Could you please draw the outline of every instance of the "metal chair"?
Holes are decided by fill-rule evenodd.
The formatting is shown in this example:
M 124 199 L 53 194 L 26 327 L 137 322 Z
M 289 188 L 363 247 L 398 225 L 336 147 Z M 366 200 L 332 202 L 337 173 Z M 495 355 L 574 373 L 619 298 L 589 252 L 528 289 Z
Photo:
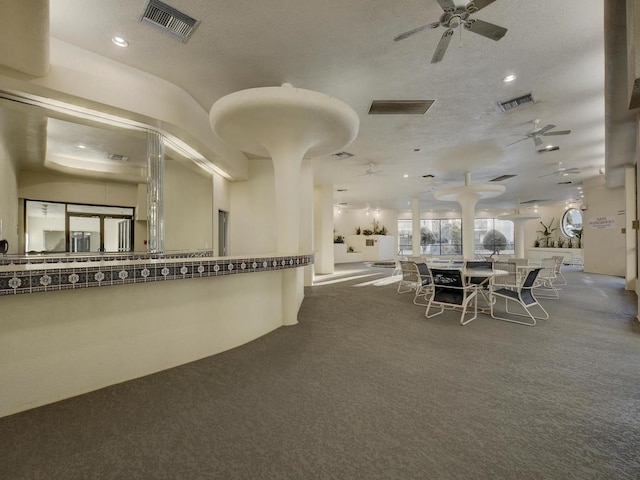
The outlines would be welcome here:
M 463 274 L 461 270 L 443 269 L 431 268 L 431 274 L 433 281 L 434 291 L 430 298 L 425 314 L 425 318 L 431 318 L 443 313 L 446 308 L 453 309 L 462 309 L 460 320 L 461 325 L 465 325 L 473 320 L 477 318 L 478 309 L 477 304 L 477 296 L 478 290 L 476 286 L 466 284 Z M 472 302 L 473 308 L 473 316 L 470 318 L 465 318 L 468 307 Z M 429 313 L 432 306 L 440 306 L 440 310 L 436 313 L 430 315 Z
M 567 285 L 567 283 L 566 279 L 562 273 L 561 270 L 562 267 L 564 262 L 564 256 L 562 255 L 556 255 L 552 257 L 554 259 L 556 263 L 555 267 L 555 273 L 557 280 L 555 283 L 557 285 Z
M 531 326 L 536 325 L 536 319 L 548 319 L 549 315 L 533 294 L 534 285 L 542 269 L 538 267 L 530 270 L 526 276 L 524 282 L 515 290 L 511 288 L 494 286 L 492 293 L 493 297 L 496 301 L 491 304 L 491 314 L 492 318 L 514 323 Z M 504 316 L 503 317 L 495 315 L 495 308 L 498 298 L 505 298 L 505 313 L 514 316 L 528 317 L 531 322 L 523 321 Z M 509 311 L 509 302 L 513 302 L 519 304 L 524 310 L 526 314 Z M 535 316 L 530 309 L 537 306 L 543 312 L 541 316 Z
M 402 272 L 402 277 L 397 289 L 398 293 L 414 292 L 413 304 L 425 306 L 428 304 L 419 301 L 419 297 L 426 297 L 433 291 L 433 283 L 429 269 L 425 263 L 417 263 L 409 261 L 400 261 Z
M 559 298 L 559 291 L 554 284 L 556 278 L 556 261 L 552 258 L 543 258 L 540 264 L 541 270 L 539 274 L 534 288 L 536 288 L 539 296 L 547 298 Z

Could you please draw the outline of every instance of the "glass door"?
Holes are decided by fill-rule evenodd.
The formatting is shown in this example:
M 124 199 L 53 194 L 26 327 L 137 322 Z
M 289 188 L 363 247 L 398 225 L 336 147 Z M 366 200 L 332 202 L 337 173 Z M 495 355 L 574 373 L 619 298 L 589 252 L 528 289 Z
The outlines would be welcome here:
M 69 251 L 73 253 L 81 253 L 98 252 L 102 251 L 101 238 L 101 220 L 100 216 L 84 216 L 68 215 L 69 227 Z

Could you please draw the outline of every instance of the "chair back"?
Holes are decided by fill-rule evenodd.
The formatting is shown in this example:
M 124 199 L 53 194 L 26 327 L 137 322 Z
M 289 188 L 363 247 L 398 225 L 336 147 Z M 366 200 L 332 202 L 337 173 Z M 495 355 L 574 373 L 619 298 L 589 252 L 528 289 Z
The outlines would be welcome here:
M 421 262 L 415 264 L 417 268 L 419 277 L 420 275 L 422 285 L 424 286 L 433 283 L 432 276 L 429 268 L 427 264 Z
M 530 305 L 537 302 L 533 294 L 533 287 L 542 269 L 543 268 L 537 267 L 529 271 L 520 289 L 520 296 L 522 300 L 526 305 Z
M 517 264 L 511 261 L 505 262 L 501 261 L 497 261 L 493 263 L 496 270 L 503 270 L 509 273 L 505 275 L 496 276 L 493 281 L 494 286 L 511 287 L 517 287 L 519 284 L 519 279 L 517 267 Z
M 462 305 L 467 295 L 466 287 L 461 270 L 451 269 L 444 269 L 432 268 L 431 271 L 432 280 L 435 286 L 433 300 L 437 302 L 455 305 Z

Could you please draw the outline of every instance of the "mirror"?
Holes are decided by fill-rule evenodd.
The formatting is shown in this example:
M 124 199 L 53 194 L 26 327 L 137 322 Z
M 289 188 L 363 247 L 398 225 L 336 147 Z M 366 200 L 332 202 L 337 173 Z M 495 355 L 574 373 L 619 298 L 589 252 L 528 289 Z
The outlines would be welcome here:
M 562 218 L 561 225 L 562 233 L 566 236 L 570 238 L 580 237 L 579 236 L 576 231 L 577 230 L 581 233 L 583 226 L 583 222 L 582 213 L 578 209 L 574 208 L 568 208 L 565 212 Z
M 41 98 L 23 97 L 0 91 L 0 143 L 8 153 L 0 159 L 0 168 L 6 167 L 5 161 L 15 163 L 18 197 L 18 253 L 39 252 L 108 251 L 113 250 L 147 252 L 147 152 L 149 127 L 140 122 Z M 194 150 L 170 134 L 157 129 L 164 142 L 164 203 L 171 206 L 165 209 L 165 250 L 199 250 L 213 247 L 213 220 L 206 207 L 194 209 L 194 205 L 211 206 L 213 202 L 211 172 L 205 166 L 206 161 Z M 25 217 L 35 221 L 26 209 L 25 200 L 42 202 L 37 213 L 41 216 L 42 205 L 83 204 L 95 207 L 125 207 L 136 213 L 126 212 L 133 220 L 125 225 L 120 219 L 113 225 L 111 220 L 101 220 L 101 227 L 81 225 L 47 227 L 41 231 L 37 242 L 26 234 Z M 48 216 L 53 218 L 55 212 L 53 207 Z M 6 181 L 14 185 L 14 181 L 7 177 Z M 101 236 L 86 232 L 100 232 Z

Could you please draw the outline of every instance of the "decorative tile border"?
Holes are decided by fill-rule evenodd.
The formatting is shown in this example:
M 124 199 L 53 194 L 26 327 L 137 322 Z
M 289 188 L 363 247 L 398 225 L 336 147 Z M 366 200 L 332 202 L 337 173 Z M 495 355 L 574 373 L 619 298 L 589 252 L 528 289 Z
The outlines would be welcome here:
M 222 257 L 216 258 L 200 256 L 161 256 L 137 258 L 130 256 L 120 259 L 120 263 L 105 262 L 103 257 L 82 257 L 91 259 L 86 262 L 101 262 L 100 265 L 71 265 L 67 262 L 45 263 L 41 269 L 27 269 L 25 264 L 12 263 L 18 268 L 12 269 L 5 267 L 0 272 L 0 295 L 9 295 L 117 285 L 241 274 L 303 267 L 314 263 L 314 254 L 301 255 L 258 257 Z
M 95 255 L 69 254 L 19 255 L 14 256 L 10 255 L 0 256 L 0 266 L 21 265 L 30 265 L 60 263 L 111 262 L 178 259 L 189 258 L 209 258 L 213 257 L 213 253 L 210 249 L 205 251 L 166 253 L 162 254 L 156 253 L 135 252 L 129 253 L 107 253 Z

